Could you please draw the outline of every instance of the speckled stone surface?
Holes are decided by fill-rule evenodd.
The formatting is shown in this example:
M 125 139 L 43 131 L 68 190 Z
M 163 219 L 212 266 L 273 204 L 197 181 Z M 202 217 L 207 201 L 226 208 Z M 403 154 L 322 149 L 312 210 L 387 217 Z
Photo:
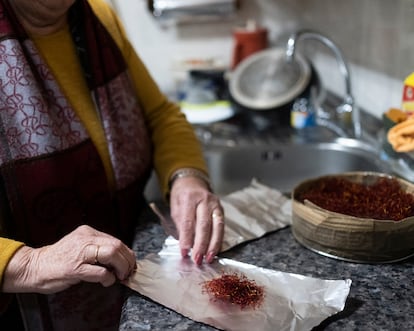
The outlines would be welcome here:
M 242 244 L 223 254 L 222 256 L 261 267 L 325 279 L 344 279 L 348 278 L 352 280 L 351 290 L 344 310 L 322 322 L 314 331 L 326 330 L 333 331 L 345 330 L 349 331 L 353 330 L 372 331 L 414 330 L 414 257 L 398 263 L 373 265 L 346 262 L 322 256 L 303 247 L 295 240 L 291 232 L 291 228 L 287 227 L 250 242 Z M 133 330 L 137 331 L 146 330 L 181 330 L 204 331 L 217 329 L 193 321 L 142 296 L 132 290 L 128 290 L 128 295 L 124 304 L 120 325 L 120 331 Z M 160 251 L 166 236 L 161 226 L 154 221 L 138 229 L 134 245 L 138 258 L 143 258 L 147 253 Z

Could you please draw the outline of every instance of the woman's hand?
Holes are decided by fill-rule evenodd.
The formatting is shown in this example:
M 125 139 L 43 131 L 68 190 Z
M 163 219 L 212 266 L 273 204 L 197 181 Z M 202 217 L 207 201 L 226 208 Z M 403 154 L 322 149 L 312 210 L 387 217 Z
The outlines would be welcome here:
M 133 251 L 119 240 L 107 234 L 98 231 L 84 224 L 54 244 L 35 249 L 27 246 L 20 248 L 14 255 L 8 264 L 5 271 L 2 291 L 11 293 L 28 292 L 42 293 L 46 294 L 58 292 L 82 281 L 100 283 L 106 287 L 112 285 L 118 280 L 125 280 L 136 267 L 136 259 Z
M 215 256 L 219 253 L 224 233 L 224 216 L 223 209 L 217 196 L 210 192 L 208 185 L 201 178 L 189 176 L 187 177 L 177 178 L 172 185 L 170 193 L 170 202 L 171 216 L 178 230 L 179 240 L 182 255 L 185 256 L 192 250 L 191 255 L 196 264 L 201 264 L 204 257 L 208 264 L 212 262 Z

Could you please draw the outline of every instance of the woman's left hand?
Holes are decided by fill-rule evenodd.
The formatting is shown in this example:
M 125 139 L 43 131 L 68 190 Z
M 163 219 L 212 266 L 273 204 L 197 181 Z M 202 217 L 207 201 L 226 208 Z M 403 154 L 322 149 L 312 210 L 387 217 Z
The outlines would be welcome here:
M 195 263 L 201 264 L 204 258 L 209 263 L 213 262 L 214 257 L 219 253 L 224 233 L 224 212 L 219 199 L 215 194 L 211 193 L 206 182 L 199 178 L 190 176 L 176 179 L 171 187 L 170 196 L 170 204 L 171 216 L 176 226 L 178 233 L 180 246 L 182 255 L 187 256 L 191 248 L 191 254 Z

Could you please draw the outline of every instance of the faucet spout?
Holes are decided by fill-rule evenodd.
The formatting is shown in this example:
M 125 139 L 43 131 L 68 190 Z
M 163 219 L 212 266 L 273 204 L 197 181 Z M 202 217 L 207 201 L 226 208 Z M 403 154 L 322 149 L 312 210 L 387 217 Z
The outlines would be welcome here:
M 337 107 L 337 114 L 341 121 L 347 124 L 347 122 L 351 122 L 352 129 L 352 133 L 355 138 L 360 138 L 362 133 L 361 129 L 360 116 L 358 107 L 355 105 L 352 93 L 351 86 L 350 71 L 342 53 L 338 46 L 330 39 L 321 33 L 309 30 L 302 30 L 291 35 L 286 46 L 286 60 L 289 62 L 294 61 L 295 52 L 297 47 L 297 44 L 300 40 L 311 39 L 319 41 L 332 51 L 337 61 L 340 72 L 344 79 L 345 85 L 345 95 L 342 104 Z

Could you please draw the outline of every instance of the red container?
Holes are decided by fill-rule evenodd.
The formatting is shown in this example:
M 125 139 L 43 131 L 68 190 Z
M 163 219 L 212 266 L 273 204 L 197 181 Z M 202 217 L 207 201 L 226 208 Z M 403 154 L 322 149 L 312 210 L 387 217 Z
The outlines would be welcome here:
M 268 47 L 268 30 L 265 28 L 257 26 L 256 22 L 252 21 L 248 21 L 245 27 L 239 27 L 234 29 L 233 33 L 234 45 L 233 49 L 232 66 L 233 70 L 242 60 L 251 55 Z

